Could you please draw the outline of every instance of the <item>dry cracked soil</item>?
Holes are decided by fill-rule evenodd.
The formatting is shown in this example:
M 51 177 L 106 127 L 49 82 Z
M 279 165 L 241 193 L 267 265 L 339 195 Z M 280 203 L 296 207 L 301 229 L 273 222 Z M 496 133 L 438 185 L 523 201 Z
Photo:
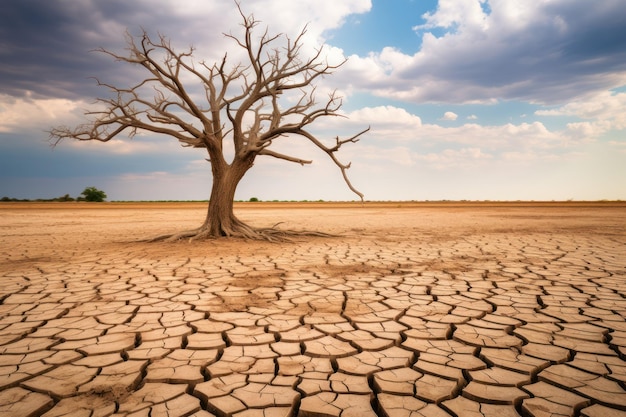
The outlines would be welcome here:
M 195 227 L 202 221 L 205 205 L 194 203 L 4 203 L 0 205 L 0 416 L 168 417 L 345 417 L 626 416 L 626 203 L 385 203 L 347 204 L 239 203 L 235 210 L 241 218 L 257 226 L 316 230 L 336 235 L 275 243 L 223 239 L 203 242 L 145 243 L 141 239 Z

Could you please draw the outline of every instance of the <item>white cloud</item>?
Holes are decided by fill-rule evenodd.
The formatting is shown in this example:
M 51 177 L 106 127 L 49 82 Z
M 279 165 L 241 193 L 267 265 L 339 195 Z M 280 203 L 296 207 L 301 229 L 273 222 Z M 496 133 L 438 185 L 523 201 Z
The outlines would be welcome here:
M 7 16 L 0 31 L 4 35 L 11 34 L 11 40 L 3 45 L 4 64 L 0 76 L 5 91 L 19 97 L 27 88 L 41 96 L 65 97 L 94 96 L 94 83 L 85 79 L 92 75 L 115 85 L 120 85 L 134 74 L 130 67 L 117 64 L 109 57 L 99 54 L 90 54 L 89 51 L 100 48 L 123 53 L 125 46 L 124 31 L 138 36 L 144 28 L 155 40 L 158 33 L 170 39 L 175 50 L 182 51 L 192 45 L 196 48 L 195 60 L 213 62 L 222 58 L 226 51 L 229 55 L 229 64 L 236 65 L 242 57 L 243 50 L 223 34 L 228 32 L 240 37 L 242 32 L 241 17 L 233 0 L 191 0 L 183 2 L 168 0 L 140 0 L 129 2 L 112 0 L 105 2 L 84 1 L 37 4 L 37 17 L 33 15 L 31 2 L 18 2 L 7 6 Z M 301 40 L 303 54 L 311 53 L 324 43 L 324 33 L 341 25 L 350 14 L 367 12 L 371 7 L 371 0 L 347 0 L 339 2 L 332 0 L 309 1 L 245 0 L 240 2 L 243 14 L 252 15 L 259 21 L 254 38 L 261 36 L 267 27 L 269 36 L 283 33 L 293 38 L 306 26 L 308 30 Z M 337 58 L 336 51 L 331 54 Z
M 540 155 L 559 157 L 580 142 L 580 138 L 568 130 L 552 131 L 540 122 L 489 126 L 469 123 L 453 127 L 437 124 L 422 123 L 421 118 L 404 109 L 392 106 L 378 106 L 359 109 L 345 114 L 346 118 L 334 118 L 323 120 L 314 128 L 321 138 L 331 138 L 337 135 L 344 137 L 354 134 L 369 125 L 372 129 L 362 136 L 358 145 L 342 147 L 340 158 L 345 161 L 353 161 L 353 166 L 367 166 L 376 171 L 384 171 L 386 165 L 410 167 L 424 165 L 439 169 L 455 166 L 466 167 L 504 159 L 504 155 L 518 154 L 518 159 L 523 157 L 536 158 Z M 312 151 L 303 142 L 287 140 L 280 145 L 282 151 L 313 159 L 317 162 L 325 157 Z
M 561 130 L 552 130 L 540 122 L 484 126 L 476 123 L 468 123 L 452 127 L 441 124 L 423 123 L 420 118 L 403 109 L 390 106 L 382 106 L 360 109 L 346 114 L 347 119 L 334 119 L 326 121 L 318 127 L 322 130 L 337 134 L 354 133 L 367 124 L 371 125 L 371 130 L 363 136 L 358 145 L 342 150 L 342 156 L 347 160 L 353 160 L 355 165 L 364 164 L 371 166 L 371 161 L 379 161 L 380 165 L 392 163 L 398 166 L 408 166 L 425 165 L 438 169 L 455 166 L 464 167 L 490 162 L 509 160 L 558 159 L 570 154 L 589 139 L 583 126 L 569 126 Z
M 554 150 L 562 147 L 565 139 L 562 132 L 548 130 L 542 123 L 534 122 L 535 123 L 510 124 L 491 126 L 484 126 L 470 123 L 455 127 L 444 127 L 437 125 L 425 125 L 423 130 L 415 133 L 420 140 L 430 144 L 445 143 L 453 143 L 495 151 L 501 152 L 508 149 L 535 149 Z
M 87 103 L 83 101 L 74 101 L 66 99 L 38 99 L 30 98 L 28 94 L 22 98 L 17 98 L 4 94 L 0 94 L 0 132 L 4 133 L 31 130 L 40 130 L 50 128 L 51 124 L 60 124 L 74 122 L 78 121 L 78 115 L 83 109 L 87 107 Z
M 571 122 L 566 124 L 566 130 L 569 137 L 581 141 L 589 141 L 594 139 L 600 136 L 605 133 L 608 129 L 608 123 L 604 122 Z
M 539 116 L 572 116 L 588 120 L 580 123 L 570 123 L 570 130 L 582 131 L 589 137 L 597 137 L 608 131 L 613 129 L 620 130 L 626 129 L 626 113 L 624 110 L 626 107 L 626 93 L 614 93 L 606 91 L 590 95 L 554 109 L 546 110 L 540 110 L 534 113 Z
M 233 52 L 233 41 L 222 37 L 223 32 L 237 35 L 241 30 L 239 23 L 241 19 L 233 1 L 226 0 L 209 2 L 202 0 L 186 1 L 184 4 L 167 0 L 160 0 L 158 6 L 161 12 L 148 23 L 150 29 L 164 34 L 182 46 L 192 44 L 196 46 L 201 54 L 213 59 L 220 57 L 226 51 Z M 307 32 L 303 39 L 303 52 L 311 52 L 324 42 L 323 33 L 328 30 L 339 27 L 348 15 L 363 13 L 371 9 L 371 0 L 347 0 L 339 2 L 332 0 L 321 0 L 314 2 L 299 0 L 289 2 L 272 0 L 241 1 L 242 12 L 247 16 L 252 15 L 259 23 L 257 30 L 259 37 L 267 26 L 269 35 L 281 33 L 294 37 L 306 26 Z M 140 6 L 136 7 L 137 15 L 145 20 L 145 9 L 155 10 L 154 0 L 141 0 Z M 140 23 L 135 19 L 129 19 L 129 24 L 138 29 Z M 167 26 L 163 28 L 163 16 L 170 17 Z
M 436 11 L 432 13 L 427 13 L 422 17 L 426 20 L 425 24 L 415 26 L 413 29 L 417 31 L 424 29 L 431 29 L 440 27 L 445 28 L 455 28 L 461 26 L 465 28 L 477 27 L 485 30 L 487 23 L 487 16 L 482 9 L 481 4 L 486 2 L 486 0 L 439 0 L 438 7 Z
M 614 93 L 607 91 L 587 96 L 581 99 L 553 109 L 536 111 L 535 115 L 550 117 L 563 116 L 570 119 L 577 118 L 581 121 L 574 121 L 567 123 L 566 127 L 565 136 L 571 140 L 582 142 L 589 142 L 613 131 L 620 131 L 626 129 L 626 114 L 623 110 L 626 106 L 626 93 Z
M 448 121 L 453 121 L 457 120 L 458 116 L 458 115 L 453 112 L 447 111 L 447 113 L 446 111 L 441 119 L 441 120 Z
M 421 49 L 413 55 L 406 55 L 391 46 L 363 57 L 351 57 L 346 69 L 339 82 L 384 97 L 413 102 L 488 103 L 503 99 L 528 101 L 538 103 L 561 103 L 591 92 L 601 91 L 626 84 L 624 45 L 622 39 L 626 39 L 626 28 L 623 24 L 626 11 L 618 2 L 602 1 L 602 7 L 590 8 L 582 3 L 562 0 L 547 2 L 515 2 L 507 0 L 491 0 L 488 4 L 483 0 L 440 0 L 437 10 L 424 16 L 425 23 L 415 28 L 422 37 Z M 445 30 L 443 35 L 437 36 L 431 30 Z
M 387 142 L 397 142 L 410 141 L 415 138 L 415 133 L 422 125 L 422 121 L 420 117 L 410 113 L 404 109 L 392 106 L 378 106 L 376 107 L 365 107 L 346 113 L 342 113 L 343 117 L 328 118 L 324 120 L 320 119 L 319 121 L 311 130 L 315 132 L 319 132 L 322 136 L 333 136 L 349 137 L 365 129 L 369 126 L 371 130 L 363 136 L 362 142 L 369 142 L 370 138 L 374 136 L 383 138 Z
M 384 126 L 388 128 L 392 127 L 396 130 L 402 130 L 408 128 L 418 128 L 422 123 L 420 117 L 410 113 L 402 108 L 391 106 L 380 106 L 376 107 L 365 107 L 351 112 L 347 115 L 351 121 L 358 123 L 368 123 L 379 127 Z

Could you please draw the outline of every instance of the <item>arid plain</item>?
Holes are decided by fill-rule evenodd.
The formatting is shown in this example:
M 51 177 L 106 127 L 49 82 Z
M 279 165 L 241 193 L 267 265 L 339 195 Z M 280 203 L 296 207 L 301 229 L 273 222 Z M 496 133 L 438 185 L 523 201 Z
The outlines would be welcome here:
M 626 416 L 626 202 L 576 203 L 237 203 L 237 216 L 255 226 L 326 232 L 333 237 L 302 237 L 290 242 L 273 243 L 224 239 L 200 242 L 146 243 L 144 239 L 200 226 L 206 209 L 203 203 L 0 203 L 0 416 L 165 416 L 312 417 L 575 416 L 598 417 Z

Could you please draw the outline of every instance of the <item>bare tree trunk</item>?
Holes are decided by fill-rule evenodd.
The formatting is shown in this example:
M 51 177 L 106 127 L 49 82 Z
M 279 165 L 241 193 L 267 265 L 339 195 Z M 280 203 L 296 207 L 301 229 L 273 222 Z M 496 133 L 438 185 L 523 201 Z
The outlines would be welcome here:
M 237 186 L 246 173 L 253 165 L 255 155 L 251 153 L 243 157 L 236 157 L 230 165 L 225 160 L 220 150 L 210 149 L 215 152 L 210 152 L 212 173 L 212 188 L 206 217 L 202 226 L 197 229 L 174 234 L 164 235 L 151 239 L 153 241 L 175 241 L 183 239 L 196 239 L 226 237 L 237 237 L 255 239 L 272 239 L 265 236 L 264 229 L 256 229 L 249 226 L 237 218 L 234 214 L 234 198 Z
M 149 241 L 176 241 L 184 239 L 194 240 L 211 238 L 228 237 L 274 241 L 285 241 L 298 236 L 315 236 L 328 237 L 333 236 L 326 233 L 311 231 L 280 230 L 274 227 L 268 228 L 254 228 L 239 220 L 234 214 L 234 198 L 236 189 L 240 181 L 248 170 L 252 167 L 255 155 L 251 155 L 243 159 L 236 158 L 230 166 L 223 159 L 212 161 L 213 184 L 206 217 L 204 223 L 200 228 L 180 233 L 159 236 Z
M 214 153 L 211 162 L 213 179 L 211 194 L 206 217 L 204 223 L 200 228 L 180 233 L 159 236 L 149 240 L 154 241 L 177 241 L 183 239 L 193 240 L 210 238 L 229 237 L 274 241 L 284 241 L 297 236 L 320 236 L 327 237 L 332 236 L 325 233 L 310 231 L 279 230 L 274 227 L 270 228 L 253 228 L 237 218 L 234 213 L 234 199 L 237 186 L 246 173 L 253 165 L 256 154 L 250 153 L 243 157 L 236 157 L 232 163 L 228 164 L 224 159 L 221 153 Z
M 236 188 L 248 169 L 252 167 L 254 158 L 249 157 L 243 160 L 237 159 L 230 165 L 217 163 L 213 163 L 213 182 L 207 214 L 205 221 L 199 232 L 199 235 L 210 237 L 232 236 L 247 237 L 254 237 L 255 233 L 254 229 L 248 226 L 237 218 L 234 214 L 233 206 Z

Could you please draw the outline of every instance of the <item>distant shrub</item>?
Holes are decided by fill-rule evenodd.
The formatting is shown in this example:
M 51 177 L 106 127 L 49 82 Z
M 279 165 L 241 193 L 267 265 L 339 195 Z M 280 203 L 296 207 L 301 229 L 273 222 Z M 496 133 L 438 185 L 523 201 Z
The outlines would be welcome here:
M 68 194 L 65 195 L 61 197 L 57 197 L 59 198 L 54 199 L 54 201 L 64 202 L 68 202 L 75 201 L 75 199 L 73 198 Z
M 104 201 L 107 197 L 106 193 L 94 187 L 87 187 L 80 195 L 84 196 L 84 200 L 90 202 L 100 202 Z

